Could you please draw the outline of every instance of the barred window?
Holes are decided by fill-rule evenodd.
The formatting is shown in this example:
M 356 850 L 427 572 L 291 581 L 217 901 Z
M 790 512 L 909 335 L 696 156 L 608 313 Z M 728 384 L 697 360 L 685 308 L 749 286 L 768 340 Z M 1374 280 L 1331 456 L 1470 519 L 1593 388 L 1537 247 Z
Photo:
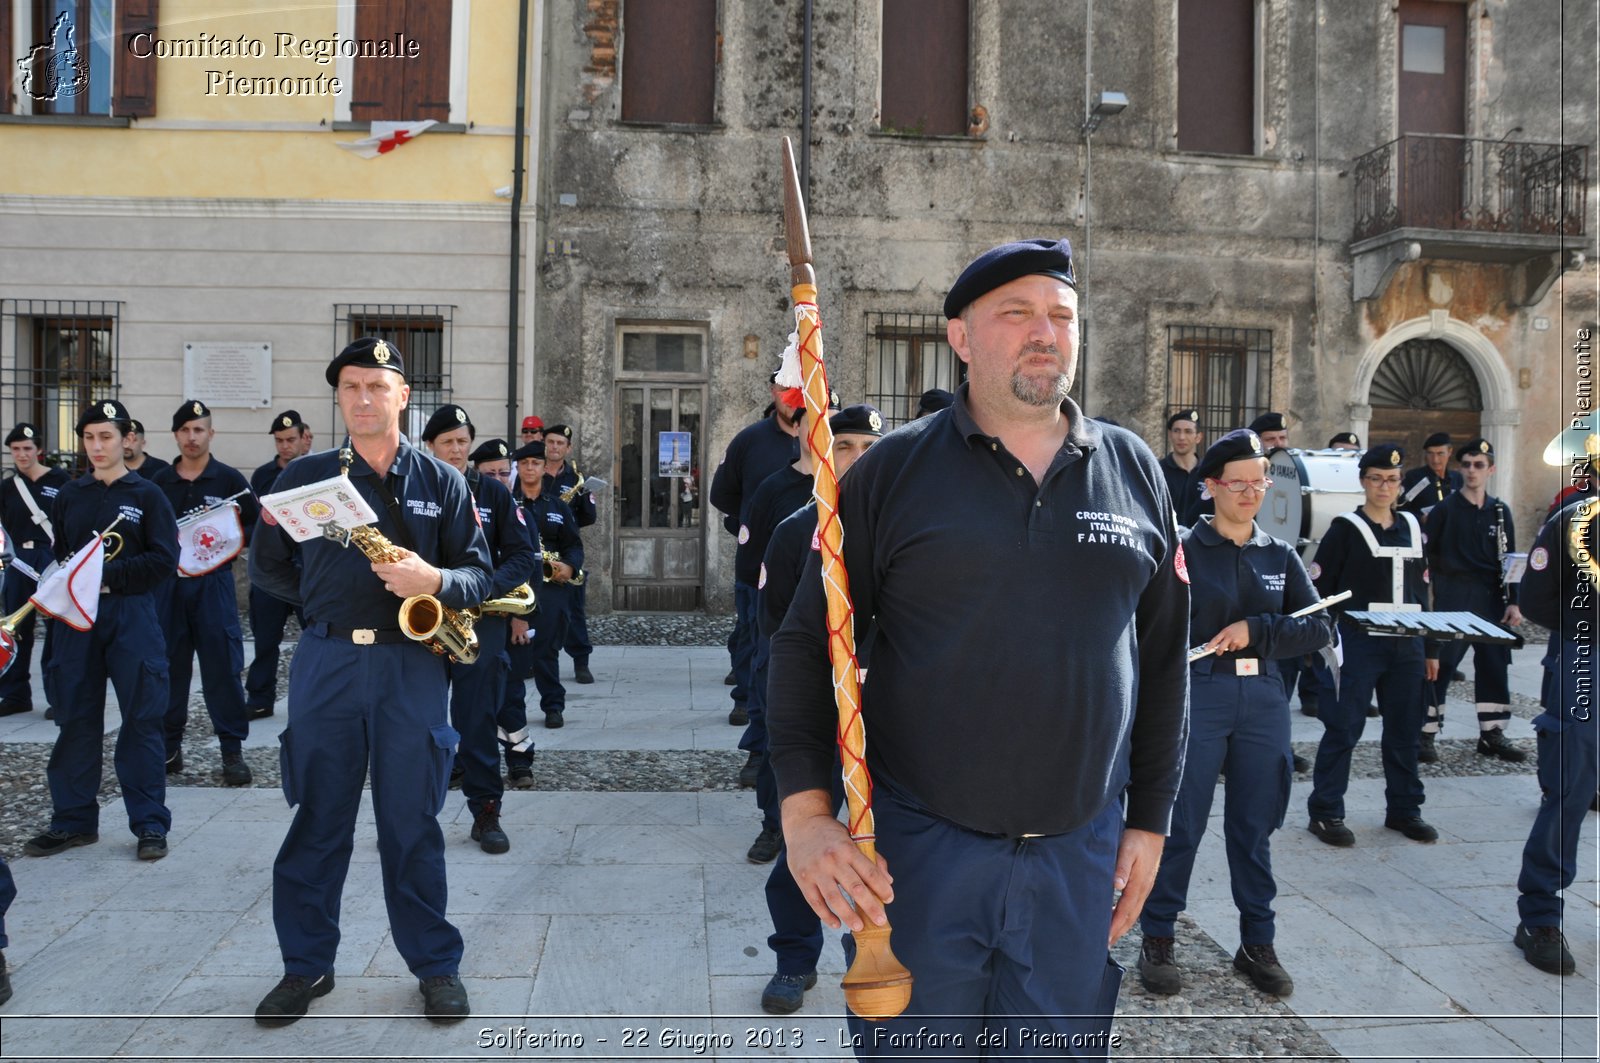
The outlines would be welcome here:
M 1213 439 L 1234 428 L 1243 426 L 1270 408 L 1272 349 L 1272 330 L 1169 325 L 1168 330 L 1168 387 L 1166 415 L 1184 409 L 1198 409 L 1208 437 Z
M 945 318 L 936 314 L 869 312 L 866 341 L 867 359 L 866 401 L 880 410 L 889 426 L 897 426 L 915 418 L 919 398 L 927 389 L 940 388 L 952 391 L 966 378 L 966 366 L 948 345 Z
M 454 305 L 356 304 L 338 304 L 335 308 L 335 350 L 361 337 L 372 337 L 384 340 L 400 352 L 411 393 L 408 406 L 401 419 L 401 430 L 412 442 L 418 442 L 428 419 L 439 406 L 451 400 L 452 336 Z M 341 436 L 344 430 L 335 400 L 332 420 Z
M 0 364 L 0 407 L 6 427 L 25 421 L 37 426 L 48 462 L 77 473 L 86 467 L 75 429 L 78 414 L 91 400 L 116 396 L 119 390 L 118 321 L 121 304 L 114 301 L 0 300 L 0 326 L 4 333 Z

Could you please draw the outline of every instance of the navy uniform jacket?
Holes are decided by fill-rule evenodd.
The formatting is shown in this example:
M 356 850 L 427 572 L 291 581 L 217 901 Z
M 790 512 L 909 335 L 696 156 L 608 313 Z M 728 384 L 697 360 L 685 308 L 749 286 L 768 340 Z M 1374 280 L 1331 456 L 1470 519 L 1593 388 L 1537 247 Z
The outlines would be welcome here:
M 0 523 L 14 555 L 38 573 L 53 560 L 51 540 L 36 522 L 32 511 L 18 491 L 28 491 L 41 513 L 48 518 L 60 489 L 71 480 L 67 473 L 57 468 L 49 468 L 36 482 L 16 473 L 7 477 L 0 487 Z M 57 536 L 61 533 L 52 518 L 51 522 Z
M 536 549 L 558 554 L 561 561 L 572 567 L 575 572 L 583 568 L 584 552 L 574 513 L 556 494 L 551 477 L 545 476 L 539 496 L 533 499 L 518 495 L 517 500 L 527 518 Z
M 138 470 L 129 469 L 148 480 L 153 478 L 156 472 L 164 468 L 170 467 L 170 463 L 153 455 L 147 453 L 141 466 Z
M 165 495 L 179 518 L 217 506 L 225 499 L 241 491 L 248 491 L 250 486 L 239 471 L 212 456 L 197 478 L 191 481 L 183 478 L 174 466 L 167 466 L 155 472 L 150 479 Z M 253 494 L 247 493 L 234 500 L 240 508 L 239 514 L 247 546 L 250 541 L 260 513 L 259 503 Z M 217 571 L 232 571 L 230 561 Z
M 272 492 L 273 487 L 284 467 L 280 467 L 275 458 L 256 468 L 250 476 L 249 486 L 258 498 L 262 495 Z
M 1191 471 L 1176 464 L 1173 456 L 1170 452 L 1158 461 L 1162 472 L 1167 482 L 1169 493 L 1173 499 L 1175 511 L 1179 511 L 1186 502 L 1184 493 Z
M 317 538 L 298 545 L 272 521 L 270 511 L 263 510 L 249 557 L 252 583 L 285 602 L 302 606 L 308 624 L 321 622 L 341 629 L 397 629 L 400 600 L 371 572 L 371 562 L 355 544 L 346 547 L 333 540 Z M 493 574 L 487 546 L 465 480 L 454 468 L 414 448 L 403 438 L 387 477 L 390 489 L 399 502 L 413 549 L 442 572 L 442 584 L 437 596 L 443 605 L 457 610 L 478 605 L 486 598 Z M 374 527 L 397 546 L 406 546 L 377 488 L 377 475 L 358 452 L 354 452 L 348 478 L 378 516 Z M 284 470 L 275 487 L 281 491 L 340 475 L 339 450 L 328 450 L 300 457 Z
M 123 518 L 113 530 L 124 539 L 118 557 L 105 561 L 101 582 L 111 593 L 129 595 L 147 593 L 175 573 L 178 556 L 178 536 L 174 511 L 163 493 L 137 473 L 130 472 L 108 485 L 87 474 L 61 487 L 50 516 L 56 532 L 54 557 L 63 562 L 100 532 L 106 530 L 119 515 Z
M 1600 587 L 1588 568 L 1571 559 L 1570 542 L 1572 523 L 1586 505 L 1600 505 L 1591 498 L 1582 497 L 1567 505 L 1543 525 L 1530 549 L 1527 570 L 1521 581 L 1521 608 L 1528 619 L 1552 630 L 1543 664 L 1547 673 L 1541 700 L 1546 711 L 1534 722 L 1541 730 L 1559 731 L 1570 724 L 1595 725 L 1597 709 L 1593 698 L 1597 615 L 1600 610 Z M 1600 558 L 1600 519 L 1592 519 L 1585 548 L 1591 568 Z
M 813 493 L 813 477 L 787 465 L 764 479 L 745 506 L 746 513 L 739 530 L 735 559 L 735 579 L 752 587 L 758 583 L 762 561 L 773 532 L 782 521 L 804 506 Z
M 724 528 L 735 535 L 745 516 L 745 506 L 763 480 L 798 458 L 798 438 L 789 436 L 770 415 L 740 431 L 732 440 L 714 474 L 709 494 L 710 503 L 724 514 Z
M 593 493 L 585 490 L 574 493 L 571 501 L 567 503 L 573 511 L 578 529 L 593 525 L 597 519 L 597 508 Z M 549 478 L 553 484 L 555 494 L 560 494 L 575 486 L 578 482 L 580 474 L 575 465 L 569 458 L 563 465 L 561 473 Z
M 1335 617 L 1342 617 L 1345 612 L 1367 610 L 1373 602 L 1388 602 L 1393 600 L 1392 575 L 1393 559 L 1374 557 L 1359 532 L 1339 517 L 1332 521 L 1317 549 L 1309 573 L 1320 595 L 1325 597 L 1350 589 L 1352 597 L 1332 607 Z M 1380 546 L 1412 546 L 1409 525 L 1397 512 L 1391 526 L 1385 530 L 1371 520 L 1358 508 L 1353 515 L 1372 530 Z M 1404 603 L 1418 604 L 1426 601 L 1422 559 L 1405 559 L 1402 586 Z M 1438 657 L 1439 647 L 1430 640 L 1424 640 L 1424 653 L 1429 659 Z
M 1425 465 L 1407 471 L 1402 478 L 1399 507 L 1416 515 L 1421 520 L 1427 512 L 1454 492 L 1460 490 L 1463 484 L 1461 472 L 1449 469 L 1443 477 L 1438 477 Z
M 760 634 L 769 639 L 778 631 L 793 600 L 810 552 L 815 549 L 817 526 L 816 508 L 814 500 L 780 522 L 772 535 L 763 558 L 756 585 L 758 590 L 756 619 Z M 857 630 L 858 658 L 865 641 L 862 630 Z
M 1495 590 L 1500 589 L 1502 572 L 1499 548 L 1499 533 L 1503 527 L 1505 551 L 1515 551 L 1515 527 L 1507 506 L 1492 496 L 1486 496 L 1483 507 L 1474 506 L 1460 491 L 1455 491 L 1432 508 L 1424 524 L 1426 554 L 1436 589 L 1444 583 L 1453 581 L 1477 583 Z M 1509 584 L 1509 603 L 1517 603 L 1517 584 Z
M 508 489 L 496 479 L 482 475 L 475 469 L 469 469 L 466 475 L 490 551 L 495 570 L 487 598 L 502 597 L 514 588 L 537 578 L 538 560 L 530 535 L 525 514 L 513 499 Z
M 1235 653 L 1215 655 L 1224 659 L 1236 656 L 1269 659 L 1289 658 L 1317 652 L 1332 641 L 1332 621 L 1326 610 L 1297 619 L 1287 615 L 1316 603 L 1319 598 L 1296 551 L 1258 528 L 1242 547 L 1217 532 L 1210 521 L 1204 518 L 1181 533 L 1191 585 L 1190 644 L 1202 645 L 1231 623 L 1245 619 L 1249 632 L 1249 645 Z
M 1128 826 L 1165 834 L 1180 779 L 1187 725 L 1189 600 L 1171 502 L 1154 453 L 1131 432 L 1092 421 L 1070 400 L 1062 404 L 1070 429 L 1040 486 L 998 440 L 983 434 L 969 414 L 964 383 L 953 407 L 890 432 L 857 461 L 840 485 L 844 558 L 857 615 L 872 622 L 870 679 L 862 691 L 872 774 L 931 813 L 971 830 L 1004 835 L 1065 833 L 1083 825 L 1125 792 Z M 826 608 L 818 554 L 811 556 L 772 650 L 768 713 L 772 758 L 781 796 L 830 786 L 837 724 L 827 653 Z

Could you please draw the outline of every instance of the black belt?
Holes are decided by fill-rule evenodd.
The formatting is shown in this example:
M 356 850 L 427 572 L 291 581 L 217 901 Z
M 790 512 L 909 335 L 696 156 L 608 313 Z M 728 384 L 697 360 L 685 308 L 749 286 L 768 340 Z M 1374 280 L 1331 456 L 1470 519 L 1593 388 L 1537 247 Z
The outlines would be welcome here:
M 361 645 L 382 645 L 399 644 L 411 641 L 400 629 L 374 629 L 370 628 L 354 629 L 345 629 L 326 624 L 325 631 L 326 636 Z

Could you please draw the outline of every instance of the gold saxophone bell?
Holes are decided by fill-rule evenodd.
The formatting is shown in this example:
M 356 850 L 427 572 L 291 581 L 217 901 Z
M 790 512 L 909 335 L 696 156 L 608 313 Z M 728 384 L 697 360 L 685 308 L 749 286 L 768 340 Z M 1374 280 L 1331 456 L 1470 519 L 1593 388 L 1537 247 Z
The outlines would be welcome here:
M 586 483 L 586 478 L 578 469 L 574 462 L 571 466 L 577 478 L 573 485 L 559 492 L 559 496 L 562 502 L 569 505 L 583 489 Z
M 477 612 L 483 615 L 507 615 L 524 616 L 533 612 L 536 608 L 535 594 L 530 584 L 525 583 L 514 588 L 501 597 L 487 600 L 479 606 Z
M 542 561 L 542 577 L 544 582 L 555 582 L 554 577 L 555 573 L 554 564 L 561 561 L 559 553 L 551 551 L 541 553 Z M 585 582 L 586 574 L 582 569 L 575 571 L 574 575 L 565 583 L 570 586 L 581 586 Z
M 451 659 L 463 664 L 472 664 L 477 659 L 479 648 L 470 613 L 446 608 L 436 596 L 423 594 L 404 599 L 400 607 L 398 620 L 402 633 L 411 639 L 424 643 L 437 654 L 447 653 Z

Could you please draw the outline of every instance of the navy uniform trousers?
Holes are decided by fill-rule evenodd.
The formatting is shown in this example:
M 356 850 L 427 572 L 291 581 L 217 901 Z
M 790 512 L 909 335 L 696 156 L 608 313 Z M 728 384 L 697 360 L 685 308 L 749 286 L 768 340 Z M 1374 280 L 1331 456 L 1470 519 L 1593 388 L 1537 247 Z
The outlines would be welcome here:
M 1518 908 L 1522 923 L 1529 927 L 1561 926 L 1563 906 L 1559 893 L 1574 881 L 1580 832 L 1595 794 L 1600 770 L 1600 725 L 1592 693 L 1593 641 L 1581 645 L 1556 633 L 1546 654 L 1543 699 L 1547 711 L 1535 719 L 1538 755 L 1538 779 L 1542 793 L 1540 806 L 1523 853 L 1519 885 Z M 1581 678 L 1584 701 L 1579 703 Z M 1575 708 L 1588 718 L 1573 714 Z
M 444 804 L 457 733 L 448 723 L 445 661 L 413 642 L 360 646 L 329 635 L 325 624 L 312 624 L 302 638 L 290 670 L 288 725 L 279 738 L 284 796 L 297 810 L 273 866 L 273 913 L 286 974 L 316 977 L 333 969 L 340 936 L 338 921 L 342 891 L 353 849 L 358 808 L 369 769 L 385 900 L 396 948 L 418 979 L 457 973 L 462 952 L 462 936 L 446 917 L 447 891 L 443 836 L 436 817 Z
M 571 589 L 568 616 L 568 628 L 564 637 L 564 648 L 576 666 L 586 665 L 592 653 L 593 647 L 588 633 L 586 619 L 586 582 Z
M 230 565 L 198 577 L 173 577 L 156 591 L 166 639 L 170 681 L 164 724 L 166 757 L 170 758 L 180 750 L 189 714 L 190 685 L 195 654 L 199 656 L 203 698 L 223 754 L 238 753 L 249 729 L 249 712 L 239 674 L 244 669 L 242 632 L 239 621 L 234 578 Z
M 168 696 L 168 663 L 152 593 L 131 595 L 101 594 L 96 621 L 88 632 L 79 632 L 63 624 L 56 625 L 54 659 L 61 699 L 55 707 L 59 733 L 48 763 L 47 774 L 54 810 L 50 829 L 82 833 L 97 833 L 99 816 L 98 792 L 102 774 L 106 682 L 110 678 L 122 717 L 113 760 L 132 834 L 153 831 L 165 835 L 170 827 L 171 815 L 165 804 L 165 759 L 162 724 Z
M 861 1058 L 910 1055 L 1104 1058 L 1123 971 L 1108 954 L 1115 860 L 1122 829 L 1121 803 L 1112 801 L 1081 828 L 1066 834 L 1036 838 L 1007 838 L 968 831 L 917 808 L 879 779 L 873 790 L 877 846 L 895 875 L 895 901 L 890 910 L 893 950 L 915 977 L 910 1005 L 899 1018 L 874 1023 L 848 1016 L 855 1053 Z M 1043 1049 L 1028 1037 L 1033 1030 L 1078 1040 L 1078 1046 Z M 948 1039 L 942 1048 L 916 1038 L 919 1027 Z M 847 959 L 853 958 L 853 940 L 845 937 Z
M 514 723 L 519 717 L 526 727 L 526 691 L 524 680 L 531 675 L 539 692 L 541 710 L 547 714 L 564 710 L 566 693 L 559 674 L 559 657 L 567 629 L 568 605 L 572 589 L 560 584 L 545 582 L 534 585 L 538 608 L 525 618 L 529 622 L 531 638 L 527 644 L 510 646 L 511 673 L 506 686 L 506 719 Z M 509 734 L 515 731 L 503 721 L 501 725 Z
M 2 856 L 0 858 L 0 950 L 5 949 L 9 944 L 5 926 L 5 914 L 17 896 L 17 892 L 10 868 Z
M 1369 635 L 1342 619 L 1338 626 L 1344 652 L 1337 701 L 1318 712 L 1325 729 L 1318 748 L 1308 809 L 1311 819 L 1345 818 L 1344 796 L 1348 786 L 1351 755 L 1365 728 L 1367 708 L 1375 691 L 1383 726 L 1380 748 L 1386 783 L 1387 814 L 1398 817 L 1418 817 L 1425 795 L 1417 768 L 1421 729 L 1426 712 L 1421 697 L 1424 669 L 1424 647 L 1422 638 Z
M 450 722 L 461 737 L 455 762 L 463 768 L 462 791 L 475 817 L 487 801 L 498 801 L 503 797 L 504 781 L 499 769 L 500 751 L 496 730 L 510 664 L 507 652 L 508 620 L 500 614 L 480 617 L 474 627 L 479 643 L 479 656 L 471 666 L 447 661 L 450 686 Z
M 747 712 L 748 722 L 738 744 L 739 750 L 760 755 L 761 759 L 755 787 L 757 805 L 762 814 L 763 828 L 776 831 L 781 829 L 781 812 L 774 772 L 767 757 L 768 749 L 768 732 L 765 718 L 767 678 L 770 653 L 770 639 L 760 633 L 758 625 L 752 623 L 751 681 L 748 690 Z
M 276 701 L 276 688 L 282 641 L 289 616 L 297 612 L 297 608 L 253 586 L 250 590 L 248 606 L 255 655 L 249 665 L 245 682 L 245 699 L 247 710 L 272 709 Z
M 1431 692 L 1438 706 L 1443 707 L 1452 673 L 1459 667 L 1470 647 L 1474 656 L 1475 701 L 1480 705 L 1509 706 L 1511 700 L 1508 683 L 1508 671 L 1511 659 L 1511 646 L 1451 640 L 1441 645 L 1439 676 Z M 1434 610 L 1470 612 L 1497 626 L 1505 614 L 1506 602 L 1500 588 L 1471 579 L 1436 580 Z
M 753 585 L 736 580 L 734 585 L 735 597 L 735 625 L 729 644 L 732 674 L 736 680 L 729 694 L 736 706 L 747 706 L 753 682 L 752 670 L 758 627 L 756 614 L 758 589 Z
M 1198 847 L 1206 830 L 1219 773 L 1226 767 L 1223 831 L 1233 897 L 1240 916 L 1240 941 L 1247 945 L 1272 944 L 1276 935 L 1272 902 L 1277 892 L 1270 861 L 1270 836 L 1285 821 L 1293 772 L 1287 694 L 1281 674 L 1269 662 L 1258 676 L 1242 676 L 1213 671 L 1209 658 L 1190 666 L 1190 734 L 1170 832 L 1152 891 L 1141 914 L 1141 927 L 1147 936 L 1173 937 L 1176 918 L 1186 907 L 1188 888 Z
M 32 705 L 31 663 L 35 637 L 37 614 L 31 611 L 19 623 L 15 632 L 16 650 L 12 665 L 0 678 L 0 700 Z M 4 614 L 9 616 L 24 605 L 36 590 L 36 582 L 13 567 L 7 567 L 3 577 L 3 589 L 0 594 Z M 44 644 L 40 665 L 47 704 L 57 705 L 52 647 L 52 631 L 55 623 L 47 618 L 42 621 Z
M 786 845 L 780 851 L 765 885 L 765 898 L 774 932 L 768 937 L 768 944 L 776 958 L 776 973 L 783 975 L 806 975 L 816 970 L 824 944 L 821 920 L 810 906 L 788 867 Z M 845 799 L 842 776 L 836 758 L 831 790 L 832 809 L 836 817 Z

